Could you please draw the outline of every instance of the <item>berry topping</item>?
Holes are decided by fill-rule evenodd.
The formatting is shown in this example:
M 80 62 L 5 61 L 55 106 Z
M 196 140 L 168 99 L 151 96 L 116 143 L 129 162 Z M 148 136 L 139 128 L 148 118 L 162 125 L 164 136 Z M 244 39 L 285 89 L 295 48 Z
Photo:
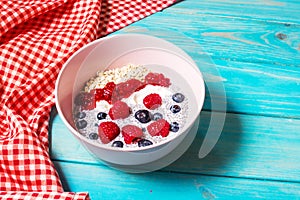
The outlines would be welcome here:
M 184 101 L 185 97 L 182 93 L 176 93 L 172 95 L 173 102 L 174 101 L 178 103 L 180 103 Z
M 78 129 L 82 129 L 86 127 L 87 125 L 87 121 L 85 120 L 81 120 L 76 123 L 76 126 Z
M 80 112 L 76 113 L 75 117 L 79 119 L 82 119 L 86 117 L 86 113 L 84 112 Z
M 125 143 L 128 144 L 132 143 L 133 142 L 137 140 L 135 139 L 141 138 L 143 134 L 143 133 L 142 129 L 134 125 L 127 125 L 123 127 L 121 132 L 124 138 Z
M 170 84 L 170 79 L 165 77 L 164 75 L 160 73 L 155 73 L 152 72 L 148 73 L 145 77 L 145 82 L 146 84 L 157 85 L 165 87 L 169 87 L 171 83 Z
M 104 99 L 103 94 L 103 89 L 97 88 L 90 91 L 93 95 L 94 94 L 95 101 L 98 102 Z
M 182 108 L 178 105 L 172 105 L 170 108 L 171 112 L 174 113 L 178 113 L 181 109 Z
M 157 108 L 161 106 L 162 102 L 162 100 L 159 94 L 153 93 L 152 93 L 148 95 L 143 99 L 143 105 L 144 103 L 145 107 L 152 110 Z
M 160 136 L 164 137 L 168 136 L 170 127 L 170 124 L 164 119 L 160 119 L 156 121 L 151 123 L 151 124 L 147 126 L 147 129 L 150 135 L 155 136 Z
M 124 88 L 126 93 L 126 96 L 124 97 L 128 97 L 129 96 L 134 92 L 140 89 L 144 84 L 140 81 L 136 79 L 130 79 L 126 81 L 124 86 L 126 87 Z
M 113 105 L 110 109 L 108 115 L 109 113 L 110 118 L 114 120 L 117 119 L 123 119 L 127 118 L 130 114 L 130 109 L 128 105 L 124 102 L 120 101 L 118 101 L 113 104 Z
M 110 99 L 112 99 L 112 95 L 115 89 L 116 85 L 114 82 L 109 82 L 103 87 L 105 88 L 98 88 L 91 90 L 91 93 L 93 93 L 95 97 L 95 99 L 97 102 L 103 100 L 104 100 L 111 104 L 112 100 Z
M 170 131 L 175 132 L 177 132 L 179 129 L 179 124 L 176 122 L 172 122 L 170 125 Z
M 102 80 L 103 77 L 106 83 L 104 87 L 98 88 L 94 88 L 95 84 L 87 84 L 84 88 L 90 92 L 81 91 L 74 99 L 75 111 L 73 114 L 75 126 L 77 127 L 78 131 L 94 142 L 98 142 L 109 145 L 115 148 L 146 147 L 158 143 L 162 138 L 180 131 L 184 125 L 182 119 L 186 118 L 186 106 L 185 102 L 187 97 L 179 90 L 174 92 L 173 88 L 168 88 L 171 84 L 170 79 L 161 73 L 151 72 L 145 68 L 145 70 L 137 70 L 132 72 L 136 75 L 134 79 L 130 70 L 125 71 L 121 73 L 109 72 L 105 75 L 98 76 Z M 90 79 L 99 86 L 99 79 Z M 169 97 L 163 99 L 164 95 L 170 93 Z M 116 83 L 111 80 L 118 80 Z M 93 117 L 89 117 L 92 113 Z M 145 87 L 150 84 L 150 87 Z M 178 114 L 171 114 L 180 112 Z
M 123 148 L 123 144 L 124 145 L 122 141 L 115 141 L 112 143 L 112 147 L 116 147 Z
M 107 116 L 108 115 L 104 112 L 99 112 L 97 115 L 97 119 L 100 120 L 105 119 Z
M 113 102 L 111 101 L 112 95 L 116 86 L 117 85 L 113 82 L 108 82 L 103 89 L 103 100 L 105 100 L 109 103 Z
M 90 110 L 94 109 L 96 105 L 95 101 L 94 94 L 85 92 L 82 92 L 78 94 L 75 98 L 74 103 L 79 106 L 84 110 Z
M 149 111 L 147 110 L 146 110 L 142 109 L 144 110 L 139 110 L 135 113 L 135 117 L 139 122 L 143 123 L 147 123 L 151 121 L 151 115 Z
M 136 91 L 141 89 L 143 87 L 144 83 L 136 79 L 130 79 L 128 80 L 120 83 L 116 85 L 115 91 L 113 93 L 112 98 L 112 102 L 118 101 L 122 99 L 122 98 L 126 98 L 130 96 L 130 95 Z
M 152 142 L 146 139 L 142 139 L 138 141 L 138 145 L 139 147 L 143 147 L 148 146 L 154 144 Z
M 94 132 L 93 132 L 89 134 L 89 138 L 93 140 L 97 140 L 98 138 L 98 134 Z
M 112 95 L 112 101 L 113 103 L 119 101 L 123 98 L 125 97 L 126 93 L 124 87 L 125 89 L 125 83 L 123 82 L 119 83 L 116 86 L 114 91 Z
M 153 120 L 156 121 L 159 119 L 162 119 L 163 117 L 164 116 L 160 113 L 154 113 L 153 116 Z
M 99 125 L 98 130 L 98 134 L 102 142 L 102 143 L 106 144 L 113 140 L 114 139 L 119 135 L 120 131 L 120 129 L 116 123 L 109 121 L 107 122 L 103 122 Z

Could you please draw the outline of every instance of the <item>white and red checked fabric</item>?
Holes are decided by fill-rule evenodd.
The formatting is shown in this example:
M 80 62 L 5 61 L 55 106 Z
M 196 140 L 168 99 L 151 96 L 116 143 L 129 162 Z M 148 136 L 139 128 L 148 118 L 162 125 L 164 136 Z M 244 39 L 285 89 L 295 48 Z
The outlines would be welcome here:
M 64 192 L 59 177 L 50 159 L 48 149 L 48 124 L 50 111 L 54 104 L 54 89 L 57 76 L 63 64 L 73 53 L 84 45 L 95 39 L 124 27 L 129 24 L 170 6 L 175 0 L 87 0 L 68 0 L 24 1 L 0 1 L 0 108 L 0 199 L 12 200 L 21 199 L 89 199 L 88 193 L 84 191 L 80 193 Z

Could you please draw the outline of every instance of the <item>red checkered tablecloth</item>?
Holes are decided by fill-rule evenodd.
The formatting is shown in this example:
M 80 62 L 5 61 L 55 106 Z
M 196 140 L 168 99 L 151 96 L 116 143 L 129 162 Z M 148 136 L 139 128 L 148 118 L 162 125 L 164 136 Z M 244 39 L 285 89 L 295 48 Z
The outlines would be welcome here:
M 84 192 L 80 193 L 64 192 L 57 173 L 50 159 L 48 149 L 48 124 L 51 108 L 54 104 L 54 89 L 57 76 L 64 62 L 79 48 L 95 39 L 117 30 L 131 23 L 163 9 L 173 4 L 176 0 L 89 0 L 67 0 L 25 1 L 0 1 L 0 96 L 0 121 L 0 199 L 89 199 L 88 193 Z

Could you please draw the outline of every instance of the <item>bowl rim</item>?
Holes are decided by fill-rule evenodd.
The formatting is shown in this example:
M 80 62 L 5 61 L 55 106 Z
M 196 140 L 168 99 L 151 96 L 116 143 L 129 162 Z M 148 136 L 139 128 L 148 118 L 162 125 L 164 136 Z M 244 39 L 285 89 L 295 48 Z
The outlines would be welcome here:
M 180 136 L 194 124 L 197 118 L 200 114 L 202 110 L 204 102 L 205 96 L 205 86 L 203 76 L 201 72 L 192 58 L 184 51 L 176 45 L 168 41 L 158 37 L 144 34 L 130 33 L 126 33 L 124 34 L 120 34 L 112 35 L 97 39 L 83 46 L 71 55 L 68 59 L 63 65 L 58 75 L 55 85 L 55 102 L 56 108 L 60 117 L 71 133 L 76 136 L 79 141 L 85 145 L 83 141 L 95 147 L 103 150 L 119 152 L 139 152 L 148 151 L 152 149 L 159 148 L 173 141 Z M 153 47 L 154 48 L 160 49 L 176 55 L 177 56 L 189 63 L 198 74 L 200 79 L 198 83 L 201 83 L 201 94 L 196 94 L 201 96 L 201 101 L 197 101 L 199 108 L 195 118 L 189 121 L 184 125 L 184 129 L 179 133 L 174 136 L 155 144 L 144 147 L 134 147 L 118 148 L 109 146 L 89 139 L 84 136 L 77 131 L 66 119 L 59 104 L 58 95 L 58 90 L 62 75 L 65 70 L 70 62 L 75 57 L 82 51 L 89 47 L 98 43 L 118 37 L 127 37 L 125 36 L 134 37 L 145 37 L 154 38 L 165 42 L 175 48 L 178 52 L 168 50 L 163 48 Z M 184 56 L 180 55 L 183 54 Z

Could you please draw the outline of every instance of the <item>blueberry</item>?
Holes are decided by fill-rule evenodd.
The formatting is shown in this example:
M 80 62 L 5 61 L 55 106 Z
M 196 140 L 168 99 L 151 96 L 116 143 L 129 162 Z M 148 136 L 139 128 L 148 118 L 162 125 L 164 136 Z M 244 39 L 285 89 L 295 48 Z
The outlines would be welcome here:
M 79 119 L 82 119 L 86 117 L 86 113 L 84 112 L 80 112 L 76 113 L 75 117 Z
M 184 101 L 185 97 L 182 93 L 176 93 L 172 95 L 173 102 L 174 101 L 178 103 L 180 103 Z
M 179 129 L 179 124 L 176 122 L 172 122 L 170 125 L 170 131 L 175 132 L 177 132 Z
M 87 121 L 85 120 L 81 120 L 76 123 L 76 126 L 78 129 L 82 129 L 86 127 L 87 125 Z
M 123 146 L 123 142 L 121 141 L 115 141 L 112 143 L 112 147 L 117 147 L 122 148 Z
M 135 113 L 135 117 L 139 122 L 143 123 L 147 123 L 151 121 L 151 115 L 149 111 L 147 110 L 139 110 Z
M 142 132 L 146 132 L 146 128 L 144 126 L 142 129 Z
M 154 144 L 152 142 L 146 139 L 142 139 L 138 141 L 138 145 L 139 147 L 143 147 L 148 146 Z
M 178 113 L 181 109 L 182 108 L 178 105 L 172 105 L 170 108 L 171 112 L 176 113 Z
M 105 119 L 107 116 L 107 114 L 103 112 L 99 112 L 97 115 L 97 119 L 100 120 Z
M 97 140 L 98 138 L 98 134 L 94 132 L 93 132 L 89 134 L 89 138 L 93 140 Z
M 154 113 L 153 116 L 153 120 L 155 120 L 155 121 L 163 118 L 163 115 L 160 113 Z

